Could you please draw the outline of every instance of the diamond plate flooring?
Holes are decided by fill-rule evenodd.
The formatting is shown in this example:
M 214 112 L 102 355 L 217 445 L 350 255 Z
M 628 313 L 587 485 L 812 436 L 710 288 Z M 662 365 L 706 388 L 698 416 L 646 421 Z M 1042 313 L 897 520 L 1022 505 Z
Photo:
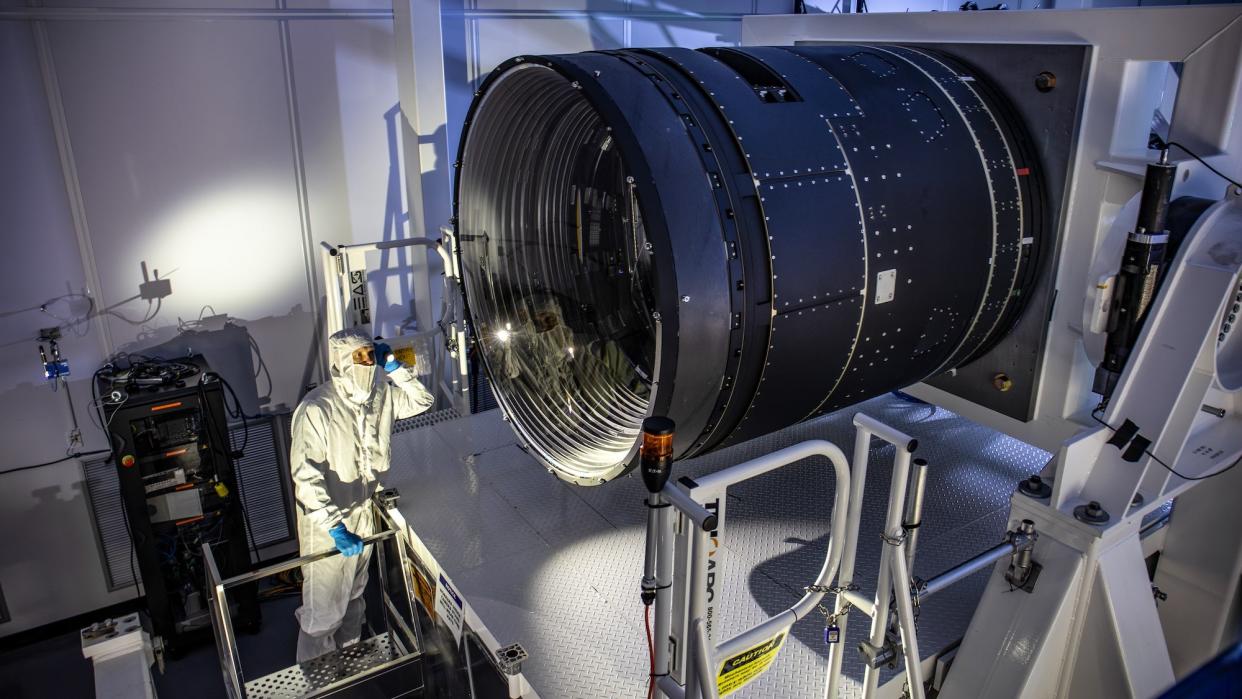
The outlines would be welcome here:
M 636 475 L 591 489 L 568 485 L 554 478 L 518 448 L 508 427 L 494 411 L 394 434 L 392 470 L 384 482 L 400 490 L 403 513 L 501 643 L 520 642 L 530 654 L 523 671 L 537 692 L 544 698 L 644 697 L 648 664 L 639 582 L 642 574 L 645 489 Z M 851 455 L 853 446 L 852 414 L 861 410 L 920 439 L 919 455 L 930 461 L 925 517 L 913 574 L 927 578 L 999 542 L 1005 530 L 1008 499 L 1019 480 L 1043 467 L 1049 454 L 940 409 L 888 396 L 675 466 L 677 476 L 705 474 L 810 438 L 829 439 Z M 719 628 L 729 636 L 791 605 L 819 571 L 825 554 L 834 481 L 823 459 L 809 459 L 729 490 Z M 821 697 L 828 654 L 819 620 L 805 620 L 795 625 L 791 640 L 767 673 L 733 697 Z M 922 604 L 918 626 L 920 648 L 928 656 L 962 637 L 990 572 L 983 572 Z M 872 592 L 879 561 L 881 527 L 891 472 L 892 449 L 875 441 L 871 450 L 856 576 L 865 591 Z M 855 652 L 846 651 L 844 696 L 856 696 L 863 668 Z M 865 636 L 868 618 L 854 613 L 844 646 L 851 649 Z

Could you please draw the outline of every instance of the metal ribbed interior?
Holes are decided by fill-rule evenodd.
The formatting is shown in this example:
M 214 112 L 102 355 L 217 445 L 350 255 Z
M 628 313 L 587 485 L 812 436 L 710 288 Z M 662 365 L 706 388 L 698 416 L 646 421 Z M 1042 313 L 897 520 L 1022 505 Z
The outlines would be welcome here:
M 620 471 L 631 457 L 642 419 L 649 413 L 656 335 L 651 317 L 650 262 L 637 199 L 627 182 L 627 173 L 605 121 L 568 79 L 545 67 L 532 65 L 509 72 L 490 89 L 486 98 L 493 108 L 480 110 L 462 155 L 460 238 L 471 315 L 490 378 L 502 405 L 528 446 L 550 463 L 573 465 L 563 475 L 584 482 L 600 482 Z

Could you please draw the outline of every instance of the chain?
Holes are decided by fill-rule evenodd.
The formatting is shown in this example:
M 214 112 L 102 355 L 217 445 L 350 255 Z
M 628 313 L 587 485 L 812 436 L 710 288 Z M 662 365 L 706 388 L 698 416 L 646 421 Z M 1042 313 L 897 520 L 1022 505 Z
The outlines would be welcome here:
M 881 532 L 880 535 L 884 542 L 895 547 L 904 543 L 908 535 L 908 531 L 903 529 L 902 533 L 897 536 L 891 536 L 885 532 Z
M 854 584 L 850 584 L 843 586 L 811 585 L 804 587 L 805 592 L 823 593 L 826 594 L 839 594 L 849 591 L 856 591 L 860 588 Z M 843 616 L 847 615 L 852 608 L 852 604 L 846 601 L 839 612 L 834 613 L 830 611 L 822 604 L 817 604 L 816 608 L 825 618 L 825 626 L 835 625 L 838 619 Z
M 849 591 L 856 591 L 860 588 L 855 584 L 850 584 L 845 586 L 809 585 L 804 587 L 804 591 L 813 593 L 836 594 L 840 594 Z
M 843 616 L 847 615 L 852 608 L 852 606 L 849 602 L 845 602 L 839 612 L 834 613 L 830 611 L 822 604 L 817 604 L 817 609 L 825 618 L 825 625 L 830 626 L 835 625 L 838 619 Z
M 918 620 L 921 612 L 920 600 L 921 596 L 920 593 L 921 589 L 924 585 L 923 581 L 911 575 L 909 583 L 912 592 L 913 612 L 913 622 L 917 625 Z

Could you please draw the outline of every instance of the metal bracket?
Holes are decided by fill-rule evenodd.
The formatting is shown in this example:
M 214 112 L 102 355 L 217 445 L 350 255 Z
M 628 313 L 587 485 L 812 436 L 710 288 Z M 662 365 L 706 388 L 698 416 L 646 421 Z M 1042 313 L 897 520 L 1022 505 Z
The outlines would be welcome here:
M 513 643 L 498 650 L 496 654 L 496 664 L 501 671 L 510 676 L 520 674 L 522 668 L 522 664 L 529 656 L 520 643 Z
M 1032 520 L 1026 519 L 1021 522 L 1014 532 L 1010 532 L 1010 540 L 1017 545 L 1014 551 L 1008 568 L 1004 575 L 1005 579 L 1014 587 L 1029 593 L 1032 592 L 1036 581 L 1042 568 L 1040 564 L 1032 559 L 1033 549 L 1038 536 L 1035 530 L 1035 526 Z
M 1019 575 L 1012 562 L 1009 569 L 1005 574 L 1005 579 L 1016 589 L 1029 593 L 1033 592 L 1034 587 L 1039 575 L 1042 570 L 1042 566 L 1037 562 L 1031 561 L 1030 567 L 1026 570 L 1025 575 Z
M 400 494 L 396 488 L 386 488 L 374 494 L 374 499 L 377 505 L 384 509 L 391 509 L 400 498 Z
M 866 641 L 860 641 L 858 645 L 858 651 L 867 665 L 876 670 L 884 665 L 891 669 L 897 668 L 897 660 L 903 655 L 903 647 L 899 636 L 894 634 L 891 631 L 885 634 L 885 644 L 881 647 L 877 647 Z

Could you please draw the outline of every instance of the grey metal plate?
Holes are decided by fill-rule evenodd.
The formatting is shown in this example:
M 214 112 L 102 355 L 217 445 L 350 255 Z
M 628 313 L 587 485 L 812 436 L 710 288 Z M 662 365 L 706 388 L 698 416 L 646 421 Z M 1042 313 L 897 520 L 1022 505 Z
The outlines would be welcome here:
M 387 635 L 378 635 L 341 650 L 326 654 L 307 662 L 298 664 L 245 683 L 245 691 L 248 699 L 296 699 L 318 691 L 395 659 L 394 650 Z
M 522 670 L 541 697 L 643 697 L 649 663 L 638 587 L 642 572 L 645 491 L 638 477 L 626 477 L 600 487 L 580 488 L 555 479 L 515 446 L 506 424 L 492 411 L 393 435 L 393 466 L 384 483 L 401 490 L 400 508 L 500 642 L 521 642 L 530 654 Z M 885 397 L 675 466 L 679 475 L 702 475 L 810 438 L 829 439 L 851 454 L 853 442 L 852 415 L 860 410 L 910 433 L 920 440 L 919 454 L 930 461 L 926 511 L 914 573 L 926 578 L 999 542 L 1005 530 L 1009 497 L 1019 480 L 1042 467 L 1050 455 L 940 409 Z M 792 604 L 823 565 L 834 480 L 826 463 L 807 460 L 729 490 L 720 630 L 731 635 Z M 820 621 L 804 620 L 769 671 L 734 697 L 805 697 L 822 693 L 827 653 Z M 924 603 L 918 624 L 920 648 L 928 656 L 962 637 L 981 594 L 985 572 Z M 879 535 L 891 469 L 892 448 L 872 448 L 856 573 L 866 591 L 876 577 L 880 548 Z M 856 695 L 863 669 L 854 652 L 847 652 L 845 696 Z M 845 644 L 850 649 L 865 635 L 867 618 L 854 614 Z

